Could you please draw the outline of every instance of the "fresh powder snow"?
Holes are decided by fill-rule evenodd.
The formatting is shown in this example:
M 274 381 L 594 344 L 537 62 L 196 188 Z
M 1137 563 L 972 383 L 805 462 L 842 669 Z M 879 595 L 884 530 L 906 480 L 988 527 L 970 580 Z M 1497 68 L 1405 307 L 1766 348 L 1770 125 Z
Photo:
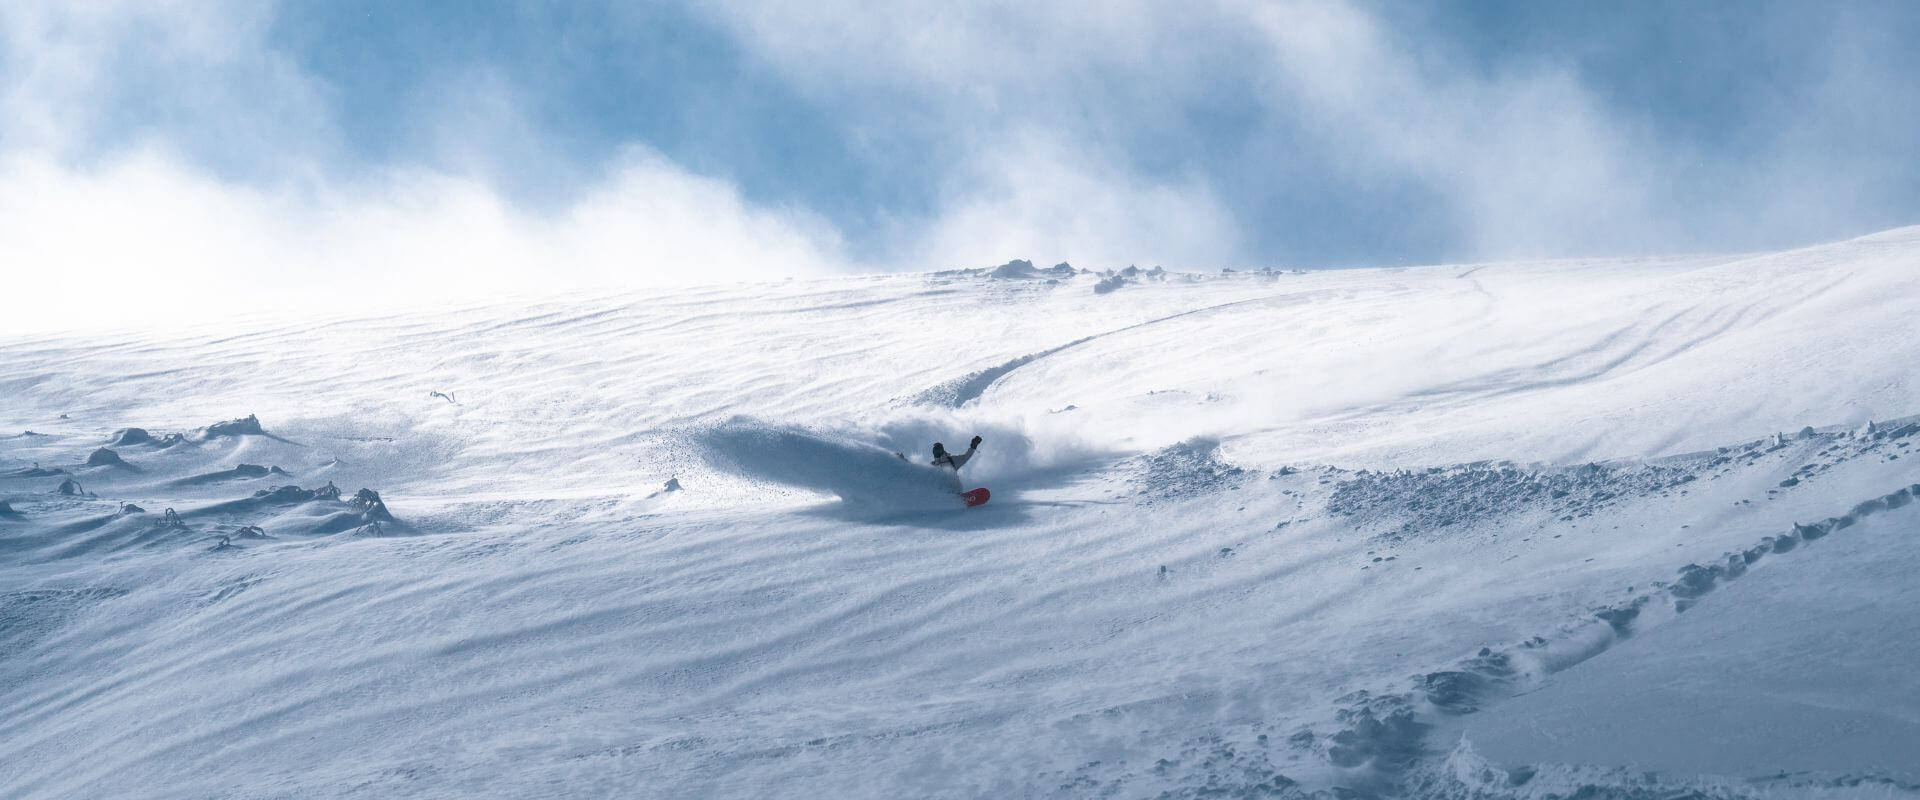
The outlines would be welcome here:
M 214 314 L 183 331 L 14 336 L 0 350 L 0 797 L 997 797 L 1920 798 L 1920 321 L 1920 227 L 1837 243 L 1777 253 L 1292 272 L 1041 269 L 1028 262 L 945 272 L 559 296 L 508 304 L 224 325 Z M 993 490 L 988 505 L 965 509 L 929 452 L 934 441 L 960 451 L 974 434 L 985 440 L 960 480 Z

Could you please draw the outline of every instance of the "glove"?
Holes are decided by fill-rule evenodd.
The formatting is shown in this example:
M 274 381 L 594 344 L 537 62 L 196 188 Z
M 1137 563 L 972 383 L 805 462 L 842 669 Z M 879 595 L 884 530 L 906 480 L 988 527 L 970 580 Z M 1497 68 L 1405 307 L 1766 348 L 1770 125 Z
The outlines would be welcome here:
M 982 441 L 982 437 L 975 435 L 971 440 L 970 446 L 976 448 L 980 445 Z

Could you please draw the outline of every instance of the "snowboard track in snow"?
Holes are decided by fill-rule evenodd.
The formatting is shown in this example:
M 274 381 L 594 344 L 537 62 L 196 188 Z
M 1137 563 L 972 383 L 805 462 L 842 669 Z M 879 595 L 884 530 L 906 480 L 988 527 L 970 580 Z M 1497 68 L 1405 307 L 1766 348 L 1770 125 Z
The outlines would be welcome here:
M 915 404 L 959 408 L 978 401 L 993 385 L 1015 370 L 1037 361 L 1095 341 L 1164 323 L 1234 308 L 1286 300 L 1296 303 L 1306 302 L 1297 295 L 1284 294 L 1223 303 L 1172 314 L 1079 338 L 1054 347 L 1020 356 L 993 367 L 973 372 L 926 389 L 908 401 Z
M 1682 565 L 1672 581 L 1656 581 L 1629 599 L 1594 609 L 1591 617 L 1505 647 L 1486 647 L 1449 668 L 1416 675 L 1406 687 L 1376 693 L 1355 692 L 1337 719 L 1339 726 L 1319 748 L 1328 760 L 1342 767 L 1370 766 L 1378 772 L 1378 783 L 1362 783 L 1355 789 L 1361 795 L 1486 797 L 1487 786 L 1472 789 L 1430 759 L 1427 739 L 1438 718 L 1468 715 L 1532 687 L 1544 678 L 1601 655 L 1617 643 L 1676 618 L 1718 588 L 1741 577 L 1762 560 L 1781 557 L 1847 529 L 1869 516 L 1907 507 L 1920 498 L 1920 482 L 1857 503 L 1844 512 L 1760 538 L 1750 546 L 1716 560 Z M 1911 417 L 1857 437 L 1848 433 L 1803 433 L 1800 438 L 1819 437 L 1857 446 L 1837 460 L 1871 454 L 1885 444 L 1920 434 L 1920 417 Z M 1738 798 L 1763 796 L 1723 788 L 1716 794 L 1676 795 L 1689 781 L 1675 777 L 1669 787 L 1589 785 L 1585 798 L 1623 798 L 1692 796 Z M 1800 777 L 1781 775 L 1780 785 L 1828 786 L 1879 785 L 1904 791 L 1920 791 L 1920 787 L 1882 776 Z M 1769 452 L 1786 446 L 1784 436 L 1771 443 L 1758 442 L 1719 451 L 1705 462 L 1716 467 L 1742 454 Z M 1527 767 L 1508 774 L 1482 762 L 1480 770 L 1500 772 L 1507 787 L 1524 785 L 1532 774 Z M 1493 476 L 1519 479 L 1529 497 L 1537 493 L 1526 476 L 1503 469 Z M 1659 472 L 1654 488 L 1684 485 Z M 1427 475 L 1474 475 L 1471 471 L 1434 470 Z M 1575 470 L 1592 476 L 1597 465 L 1586 465 Z

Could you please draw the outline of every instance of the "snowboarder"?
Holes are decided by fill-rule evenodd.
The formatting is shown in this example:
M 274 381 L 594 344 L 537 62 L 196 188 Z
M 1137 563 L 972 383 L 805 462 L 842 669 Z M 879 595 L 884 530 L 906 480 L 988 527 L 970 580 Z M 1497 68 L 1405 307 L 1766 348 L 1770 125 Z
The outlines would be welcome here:
M 984 504 L 991 495 L 984 487 L 965 492 L 957 472 L 975 453 L 982 441 L 981 437 L 974 436 L 967 451 L 960 454 L 951 454 L 946 451 L 943 444 L 936 442 L 933 446 L 933 466 L 949 469 L 953 488 L 961 497 L 967 506 L 972 507 Z
M 982 438 L 976 435 L 971 440 L 968 450 L 961 454 L 951 454 L 946 451 L 943 444 L 938 442 L 934 443 L 932 447 L 933 457 L 932 465 L 953 469 L 957 484 L 958 470 L 968 461 L 982 442 Z

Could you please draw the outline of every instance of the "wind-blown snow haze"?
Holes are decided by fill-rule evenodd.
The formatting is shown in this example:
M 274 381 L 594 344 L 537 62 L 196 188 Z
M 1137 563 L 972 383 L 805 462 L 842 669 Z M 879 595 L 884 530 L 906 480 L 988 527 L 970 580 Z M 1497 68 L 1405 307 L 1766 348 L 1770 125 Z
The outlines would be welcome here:
M 0 797 L 1376 798 L 1633 800 L 1920 797 L 1916 529 L 1920 529 L 1920 124 L 1920 9 L 1888 2 L 1706 4 L 1501 2 L 903 3 L 26 3 L 0 8 Z

